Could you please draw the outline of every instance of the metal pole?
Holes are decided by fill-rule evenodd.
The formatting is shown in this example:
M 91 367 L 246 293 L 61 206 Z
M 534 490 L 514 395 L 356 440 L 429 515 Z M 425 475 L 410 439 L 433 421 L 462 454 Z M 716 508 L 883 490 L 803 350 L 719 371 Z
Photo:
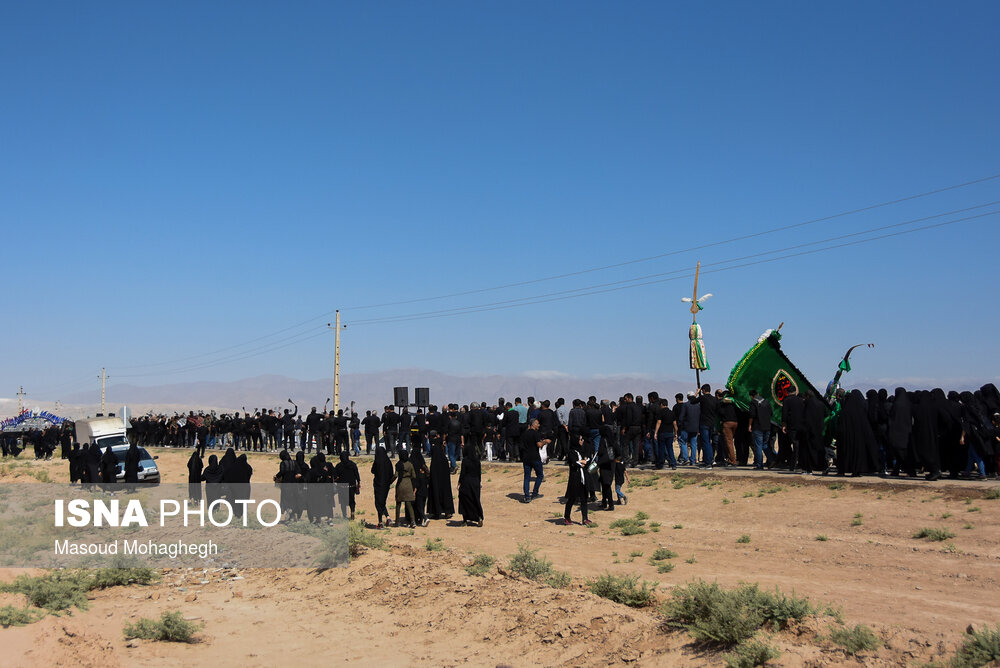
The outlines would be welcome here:
M 106 375 L 105 368 L 102 368 L 101 379 L 101 413 L 105 413 L 106 395 L 106 382 L 109 377 Z
M 333 399 L 334 403 L 333 409 L 335 415 L 339 409 L 340 359 L 340 329 L 341 329 L 339 308 L 336 312 L 335 351 L 334 374 L 334 395 Z

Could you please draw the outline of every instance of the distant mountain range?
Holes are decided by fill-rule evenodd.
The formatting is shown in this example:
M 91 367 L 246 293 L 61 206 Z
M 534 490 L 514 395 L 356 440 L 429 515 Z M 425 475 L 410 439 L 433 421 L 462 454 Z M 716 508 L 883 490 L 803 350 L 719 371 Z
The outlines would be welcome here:
M 450 402 L 466 404 L 476 401 L 494 404 L 500 396 L 512 401 L 516 396 L 555 400 L 563 396 L 567 401 L 592 395 L 616 400 L 626 392 L 645 394 L 654 390 L 663 395 L 693 389 L 694 381 L 661 380 L 635 375 L 583 378 L 550 371 L 528 372 L 522 375 L 456 376 L 428 370 L 410 368 L 359 374 L 344 374 L 341 379 L 341 407 L 348 408 L 353 400 L 356 410 L 379 409 L 393 401 L 393 387 L 408 386 L 410 402 L 414 401 L 414 387 L 429 387 L 431 403 L 440 404 Z M 182 383 L 145 387 L 123 384 L 112 384 L 108 390 L 108 411 L 127 404 L 133 413 L 210 409 L 222 411 L 260 408 L 286 408 L 289 397 L 307 412 L 313 405 L 321 408 L 328 397 L 332 400 L 333 388 L 332 378 L 306 381 L 275 375 L 265 375 L 235 381 Z M 96 389 L 63 397 L 61 402 L 65 412 L 92 414 L 99 407 L 100 393 Z M 51 401 L 29 402 L 51 410 Z

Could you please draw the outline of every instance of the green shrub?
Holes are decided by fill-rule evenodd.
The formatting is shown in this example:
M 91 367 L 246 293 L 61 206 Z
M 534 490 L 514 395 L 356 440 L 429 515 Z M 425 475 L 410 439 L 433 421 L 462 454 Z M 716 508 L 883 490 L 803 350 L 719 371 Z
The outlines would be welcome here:
M 738 538 L 736 542 L 742 544 L 749 544 L 751 541 L 751 537 L 747 534 L 743 534 Z
M 988 500 L 996 500 L 1000 499 L 1000 487 L 995 487 L 986 492 L 984 498 Z
M 844 484 L 842 483 L 832 483 L 828 485 L 828 489 L 835 491 L 844 489 Z
M 816 542 L 817 541 L 824 542 L 828 541 L 828 537 L 824 534 L 820 534 L 815 537 Z
M 190 643 L 197 642 L 193 635 L 201 629 L 201 625 L 184 620 L 180 612 L 164 612 L 158 620 L 147 618 L 141 618 L 134 624 L 127 625 L 123 630 L 125 638 L 130 639 L 136 638 L 159 641 Z
M 637 535 L 647 533 L 645 526 L 645 519 L 649 516 L 641 511 L 631 518 L 624 518 L 615 520 L 610 523 L 609 527 L 613 529 L 618 529 L 623 536 Z
M 951 663 L 956 668 L 978 668 L 988 665 L 992 662 L 1000 662 L 1000 624 L 994 629 L 985 627 L 981 630 L 973 630 L 968 634 Z
M 18 608 L 11 605 L 0 607 L 0 625 L 4 628 L 12 626 L 21 626 L 32 623 L 40 619 L 43 613 L 29 608 Z
M 780 656 L 780 651 L 765 642 L 751 639 L 737 644 L 733 652 L 723 655 L 727 668 L 752 668 L 766 664 L 770 660 Z
M 662 574 L 671 572 L 675 567 L 673 563 L 667 562 L 656 562 L 657 572 Z
M 638 576 L 616 576 L 607 573 L 588 583 L 592 593 L 607 599 L 632 607 L 645 607 L 653 602 L 653 595 L 656 585 L 645 581 L 640 582 Z
M 509 562 L 509 568 L 512 574 L 536 581 L 544 583 L 557 588 L 565 588 L 571 580 L 569 574 L 553 568 L 552 562 L 542 557 L 536 556 L 537 549 L 532 549 L 526 544 L 520 544 L 517 554 L 511 555 Z
M 493 567 L 495 560 L 492 556 L 485 554 L 478 554 L 474 559 L 472 564 L 464 568 L 469 575 L 482 577 Z
M 669 549 L 660 547 L 655 550 L 651 557 L 651 561 L 658 561 L 676 558 L 678 555 L 677 553 Z
M 913 534 L 913 538 L 918 539 L 927 538 L 934 541 L 944 541 L 954 537 L 954 533 L 947 529 L 933 528 L 926 528 L 926 527 Z
M 118 586 L 125 586 L 133 584 L 147 585 L 159 580 L 159 573 L 153 569 L 144 567 L 111 567 L 96 570 L 93 574 L 92 589 L 103 589 Z
M 367 549 L 386 549 L 384 539 L 381 535 L 367 530 L 362 522 L 352 522 L 349 526 L 349 551 L 351 557 L 357 557 Z
M 832 628 L 830 638 L 835 643 L 842 646 L 849 654 L 853 655 L 863 651 L 875 650 L 882 647 L 883 643 L 873 631 L 866 625 L 859 624 L 851 628 L 847 627 Z
M 718 646 L 732 646 L 749 639 L 761 628 L 767 625 L 777 628 L 785 627 L 791 619 L 801 619 L 815 614 L 815 610 L 807 599 L 788 597 L 777 590 L 773 592 L 761 591 L 756 584 L 745 584 L 731 590 L 724 590 L 716 583 L 709 583 L 699 580 L 674 589 L 671 598 L 660 608 L 670 625 L 686 629 L 700 643 Z
M 633 517 L 638 521 L 643 521 L 649 519 L 648 513 L 641 511 L 637 511 Z
M 0 586 L 0 591 L 24 594 L 33 606 L 53 612 L 60 612 L 75 607 L 84 610 L 88 608 L 87 592 L 91 590 L 92 578 L 81 571 L 60 570 L 36 577 L 25 575 L 18 576 L 13 582 Z
M 432 538 L 434 539 L 429 538 L 426 540 L 425 547 L 426 551 L 443 551 L 445 547 L 441 538 Z

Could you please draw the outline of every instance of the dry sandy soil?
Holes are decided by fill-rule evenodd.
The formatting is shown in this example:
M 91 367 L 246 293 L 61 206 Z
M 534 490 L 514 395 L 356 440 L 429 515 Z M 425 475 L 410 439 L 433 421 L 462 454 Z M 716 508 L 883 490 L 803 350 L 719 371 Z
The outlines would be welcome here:
M 392 549 L 367 551 L 345 568 L 326 570 L 167 570 L 160 584 L 95 591 L 89 610 L 0 631 L 0 666 L 220 665 L 225 666 L 320 665 L 330 663 L 409 665 L 720 665 L 721 655 L 700 649 L 685 632 L 666 628 L 655 608 L 632 609 L 592 595 L 585 582 L 602 573 L 638 575 L 658 584 L 659 598 L 668 598 L 670 587 L 700 578 L 730 586 L 745 581 L 810 597 L 814 603 L 842 608 L 846 621 L 871 625 L 885 642 L 885 648 L 853 657 L 818 635 L 829 634 L 830 617 L 814 619 L 773 636 L 771 642 L 783 652 L 776 666 L 919 665 L 949 656 L 968 626 L 1000 623 L 1000 501 L 983 499 L 994 483 L 859 480 L 731 471 L 700 472 L 681 470 L 689 484 L 673 484 L 670 472 L 634 472 L 628 505 L 611 512 L 592 512 L 597 528 L 557 525 L 566 476 L 563 467 L 549 464 L 542 498 L 528 505 L 520 504 L 520 465 L 483 464 L 484 528 L 467 528 L 440 520 L 413 532 L 393 528 L 382 532 Z M 501 565 L 525 541 L 574 577 L 569 589 L 553 589 L 492 570 L 484 579 L 464 573 L 471 554 L 488 553 Z M 122 626 L 138 617 L 156 617 L 170 609 L 205 624 L 195 645 L 143 642 L 128 648 Z M 31 481 L 40 469 L 57 481 L 68 481 L 65 462 L 29 462 L 13 468 L 0 466 L 0 482 Z M 160 450 L 159 464 L 167 482 L 185 481 L 187 452 Z M 611 520 L 646 511 L 650 532 L 627 537 L 609 528 Z M 360 460 L 364 487 L 359 500 L 359 518 L 372 520 L 373 510 L 368 460 Z M 661 545 L 678 553 L 672 573 L 660 574 L 647 558 Z M 250 455 L 256 478 L 268 480 L 278 466 L 275 455 Z M 947 543 L 913 539 L 921 527 L 947 527 L 957 535 Z M 442 538 L 445 551 L 426 551 L 427 538 Z M 18 572 L 5 570 L 0 579 L 11 580 Z M 3 594 L 0 607 L 17 599 Z

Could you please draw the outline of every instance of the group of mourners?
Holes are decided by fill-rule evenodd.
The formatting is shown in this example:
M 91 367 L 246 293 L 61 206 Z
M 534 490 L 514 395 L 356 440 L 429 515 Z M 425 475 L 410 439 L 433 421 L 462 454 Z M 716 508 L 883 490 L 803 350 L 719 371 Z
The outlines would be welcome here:
M 122 483 L 131 484 L 139 482 L 138 476 L 140 471 L 141 454 L 136 444 L 130 444 L 120 461 L 117 455 L 109 445 L 102 451 L 97 443 L 82 444 L 74 442 L 64 458 L 68 460 L 70 483 L 80 482 L 85 485 L 102 484 L 112 484 L 118 482 L 119 467 L 123 476 Z

